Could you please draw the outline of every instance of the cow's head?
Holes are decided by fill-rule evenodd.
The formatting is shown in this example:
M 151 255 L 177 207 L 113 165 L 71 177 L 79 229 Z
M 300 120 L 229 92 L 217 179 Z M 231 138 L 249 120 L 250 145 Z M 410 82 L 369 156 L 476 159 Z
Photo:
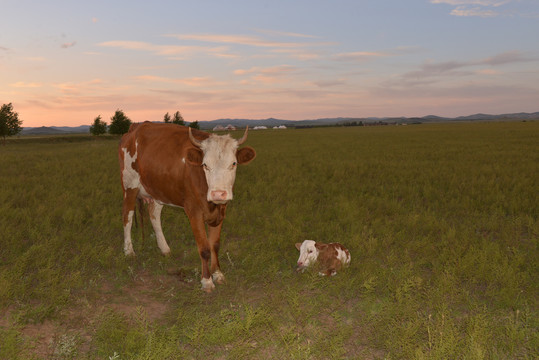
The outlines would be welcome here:
M 195 138 L 192 133 L 191 128 L 189 128 L 189 137 L 191 142 L 197 149 L 190 149 L 188 153 L 188 160 L 191 164 L 203 167 L 208 187 L 207 197 L 207 201 L 219 204 L 223 204 L 233 199 L 233 187 L 236 173 L 237 165 L 249 163 L 255 158 L 256 154 L 255 150 L 248 146 L 238 149 L 239 146 L 245 142 L 247 138 L 248 129 L 247 127 L 242 138 L 238 140 L 234 139 L 227 134 L 222 136 L 211 134 L 207 139 L 200 141 Z
M 311 265 L 316 262 L 319 254 L 319 250 L 315 241 L 311 240 L 304 240 L 303 243 L 295 243 L 296 248 L 300 251 L 300 254 L 297 263 L 297 271 L 303 271 L 307 267 Z

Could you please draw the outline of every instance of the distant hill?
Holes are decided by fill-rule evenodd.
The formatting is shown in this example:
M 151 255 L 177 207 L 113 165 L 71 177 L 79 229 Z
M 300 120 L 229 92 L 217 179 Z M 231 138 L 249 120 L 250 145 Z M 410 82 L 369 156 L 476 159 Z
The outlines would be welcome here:
M 496 115 L 483 114 L 481 113 L 467 116 L 463 116 L 455 118 L 455 120 L 473 121 L 476 120 L 535 120 L 539 119 L 539 111 L 534 113 L 516 113 Z
M 246 119 L 221 119 L 210 121 L 199 121 L 199 124 L 202 129 L 212 129 L 217 125 L 225 126 L 230 124 L 236 127 L 244 127 L 248 125 L 252 127 L 257 126 L 263 126 L 272 127 L 282 125 L 289 127 L 320 126 L 342 125 L 353 122 L 366 124 L 387 123 L 428 123 L 458 121 L 511 121 L 534 120 L 539 120 L 539 112 L 533 113 L 514 113 L 497 115 L 481 114 L 477 114 L 452 118 L 429 115 L 422 117 L 386 117 L 350 118 L 345 117 L 333 118 L 323 118 L 308 120 L 288 120 L 272 118 L 258 120 Z
M 54 126 L 48 127 L 43 126 L 41 127 L 24 127 L 22 131 L 21 130 L 21 135 L 53 135 L 80 134 L 85 133 L 85 134 L 89 133 L 90 125 L 83 125 L 76 127 L 58 127 Z
M 302 120 L 289 120 L 272 118 L 262 119 L 219 119 L 211 121 L 198 121 L 201 129 L 210 130 L 219 125 L 223 126 L 232 125 L 240 128 L 249 125 L 250 127 L 261 126 L 265 126 L 269 128 L 282 125 L 290 127 L 331 126 L 353 123 L 374 124 L 396 124 L 394 123 L 411 124 L 459 121 L 512 121 L 539 120 L 539 112 L 532 113 L 513 113 L 496 115 L 484 114 L 480 113 L 471 115 L 452 118 L 429 115 L 422 117 L 377 117 L 359 118 L 347 117 L 325 118 Z M 73 134 L 89 134 L 89 124 L 76 127 L 24 127 L 20 135 L 50 135 Z

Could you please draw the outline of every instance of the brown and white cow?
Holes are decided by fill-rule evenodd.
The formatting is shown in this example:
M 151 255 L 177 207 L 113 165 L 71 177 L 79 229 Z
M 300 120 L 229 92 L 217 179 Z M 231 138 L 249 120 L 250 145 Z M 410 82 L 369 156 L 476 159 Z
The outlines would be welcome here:
M 140 124 L 133 124 L 120 141 L 119 152 L 122 183 L 124 195 L 123 206 L 124 248 L 125 256 L 134 255 L 131 237 L 131 229 L 137 200 L 142 200 L 148 204 L 151 222 L 156 235 L 158 246 L 163 254 L 168 255 L 170 250 L 162 231 L 160 216 L 164 205 L 182 207 L 188 216 L 202 263 L 202 289 L 210 293 L 215 286 L 213 281 L 221 284 L 225 279 L 220 269 L 218 257 L 220 234 L 227 204 L 233 197 L 233 186 L 238 164 L 247 164 L 255 158 L 257 152 L 251 147 L 238 148 L 247 138 L 247 128 L 241 139 L 236 140 L 228 135 L 220 136 L 173 124 L 160 124 L 145 122 Z M 205 224 L 209 226 L 206 234 Z M 211 270 L 208 264 L 211 258 Z
M 343 266 L 347 266 L 350 264 L 351 258 L 349 251 L 341 243 L 331 243 L 327 244 L 313 241 L 314 240 L 304 240 L 303 243 L 296 243 L 295 245 L 300 254 L 297 263 L 297 271 L 303 272 L 306 268 L 315 264 L 318 266 L 319 274 L 323 276 L 334 276 Z

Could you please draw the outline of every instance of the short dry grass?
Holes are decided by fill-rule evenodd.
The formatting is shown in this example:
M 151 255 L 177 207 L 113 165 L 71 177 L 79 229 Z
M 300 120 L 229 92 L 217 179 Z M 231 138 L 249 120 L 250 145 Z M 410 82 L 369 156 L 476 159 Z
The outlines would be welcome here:
M 248 141 L 259 153 L 253 163 L 238 170 L 234 199 L 229 207 L 222 236 L 221 263 L 228 282 L 209 295 L 199 291 L 200 263 L 186 217 L 181 209 L 164 208 L 163 227 L 172 250 L 171 258 L 161 257 L 150 226 L 146 226 L 144 243 L 139 230 L 134 230 L 135 259 L 125 259 L 122 252 L 121 193 L 117 155 L 117 139 L 99 139 L 12 141 L 0 150 L 0 359 L 531 359 L 539 357 L 539 241 L 539 122 L 516 123 L 448 124 L 395 127 L 336 128 L 251 132 Z M 304 239 L 343 242 L 352 253 L 352 266 L 332 278 L 322 278 L 314 272 L 299 274 L 294 271 L 297 254 L 293 244 Z M 179 275 L 166 275 L 170 266 L 180 269 Z

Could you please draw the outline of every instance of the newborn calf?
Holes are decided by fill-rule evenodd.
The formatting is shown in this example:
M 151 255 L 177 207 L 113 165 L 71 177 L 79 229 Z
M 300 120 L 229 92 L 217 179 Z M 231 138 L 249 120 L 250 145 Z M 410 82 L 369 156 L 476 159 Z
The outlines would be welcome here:
M 303 243 L 296 243 L 295 246 L 301 252 L 297 264 L 297 271 L 304 271 L 305 268 L 315 263 L 319 266 L 319 274 L 323 276 L 325 275 L 332 276 L 336 274 L 337 270 L 340 270 L 343 265 L 349 265 L 351 258 L 349 251 L 344 246 L 339 243 L 331 243 L 327 244 L 321 243 L 317 243 L 312 240 L 304 240 Z

